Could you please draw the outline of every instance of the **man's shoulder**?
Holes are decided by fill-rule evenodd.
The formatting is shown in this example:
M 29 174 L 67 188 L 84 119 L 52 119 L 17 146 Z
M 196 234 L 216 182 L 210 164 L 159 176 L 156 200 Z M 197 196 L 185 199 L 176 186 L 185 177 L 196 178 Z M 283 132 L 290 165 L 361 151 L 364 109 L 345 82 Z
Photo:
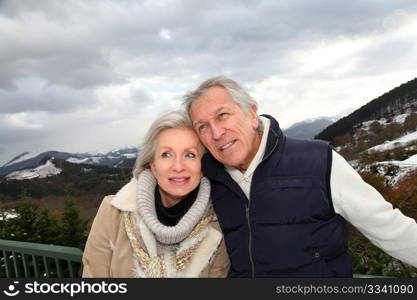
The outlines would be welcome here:
M 326 171 L 327 167 L 331 165 L 332 152 L 332 148 L 329 143 L 321 140 L 316 140 L 300 139 L 287 137 L 284 144 L 283 155 L 281 161 L 282 167 L 291 169 L 293 168 L 307 171 L 310 169 Z
M 293 150 L 298 150 L 296 149 L 305 150 L 303 149 L 311 150 L 318 149 L 316 150 L 328 151 L 332 148 L 329 142 L 321 140 L 311 139 L 302 139 L 285 136 L 285 143 L 286 147 L 290 147 L 292 151 Z

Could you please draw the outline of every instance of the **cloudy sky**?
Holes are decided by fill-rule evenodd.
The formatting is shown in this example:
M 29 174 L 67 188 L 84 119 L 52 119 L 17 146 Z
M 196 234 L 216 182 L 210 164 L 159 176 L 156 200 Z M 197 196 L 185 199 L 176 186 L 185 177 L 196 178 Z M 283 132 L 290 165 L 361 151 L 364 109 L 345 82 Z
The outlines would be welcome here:
M 259 112 L 275 115 L 284 129 L 297 121 L 320 116 L 332 116 L 352 111 L 393 88 L 417 76 L 417 1 L 353 0 L 349 1 L 315 0 L 198 1 L 194 0 L 108 1 L 64 1 L 0 0 L 0 166 L 22 151 L 55 150 L 77 152 L 137 146 L 151 121 L 162 112 L 178 108 L 184 93 L 194 88 L 206 78 L 222 74 L 237 80 L 259 101 Z

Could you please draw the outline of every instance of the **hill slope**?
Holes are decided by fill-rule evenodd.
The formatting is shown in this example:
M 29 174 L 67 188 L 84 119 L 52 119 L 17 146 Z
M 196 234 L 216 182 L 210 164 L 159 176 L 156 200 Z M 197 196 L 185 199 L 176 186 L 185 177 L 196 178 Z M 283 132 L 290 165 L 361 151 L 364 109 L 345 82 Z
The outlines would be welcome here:
M 389 122 L 394 116 L 415 111 L 417 111 L 417 78 L 412 80 L 399 86 L 366 104 L 349 115 L 343 118 L 326 128 L 315 137 L 317 139 L 327 140 L 332 142 L 336 136 L 341 136 L 348 133 L 352 133 L 361 123 L 371 120 L 385 119 Z

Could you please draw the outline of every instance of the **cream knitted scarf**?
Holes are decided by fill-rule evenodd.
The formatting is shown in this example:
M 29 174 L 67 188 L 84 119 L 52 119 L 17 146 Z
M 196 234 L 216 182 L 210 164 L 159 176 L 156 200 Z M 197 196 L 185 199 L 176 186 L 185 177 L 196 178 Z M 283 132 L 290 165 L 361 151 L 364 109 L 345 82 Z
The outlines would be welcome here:
M 148 228 L 152 231 L 158 241 L 163 244 L 175 244 L 180 242 L 186 238 L 191 232 L 199 221 L 206 215 L 209 204 L 210 186 L 208 179 L 202 177 L 201 181 L 199 191 L 196 199 L 188 211 L 175 226 L 168 226 L 164 225 L 158 220 L 155 208 L 155 200 L 154 196 L 155 188 L 157 183 L 155 177 L 152 175 L 150 170 L 145 170 L 139 175 L 137 189 L 137 201 L 139 214 Z

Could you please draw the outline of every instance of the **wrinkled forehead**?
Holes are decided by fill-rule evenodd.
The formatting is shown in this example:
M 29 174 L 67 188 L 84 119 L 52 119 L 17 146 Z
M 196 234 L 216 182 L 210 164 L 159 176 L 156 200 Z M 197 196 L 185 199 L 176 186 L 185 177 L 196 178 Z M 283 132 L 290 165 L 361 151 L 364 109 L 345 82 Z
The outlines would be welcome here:
M 206 115 L 212 115 L 217 113 L 224 108 L 228 108 L 232 107 L 235 109 L 240 107 L 233 99 L 229 92 L 225 89 L 221 87 L 211 87 L 207 89 L 197 98 L 193 102 L 190 107 L 190 116 L 193 122 L 198 121 L 197 119 Z

